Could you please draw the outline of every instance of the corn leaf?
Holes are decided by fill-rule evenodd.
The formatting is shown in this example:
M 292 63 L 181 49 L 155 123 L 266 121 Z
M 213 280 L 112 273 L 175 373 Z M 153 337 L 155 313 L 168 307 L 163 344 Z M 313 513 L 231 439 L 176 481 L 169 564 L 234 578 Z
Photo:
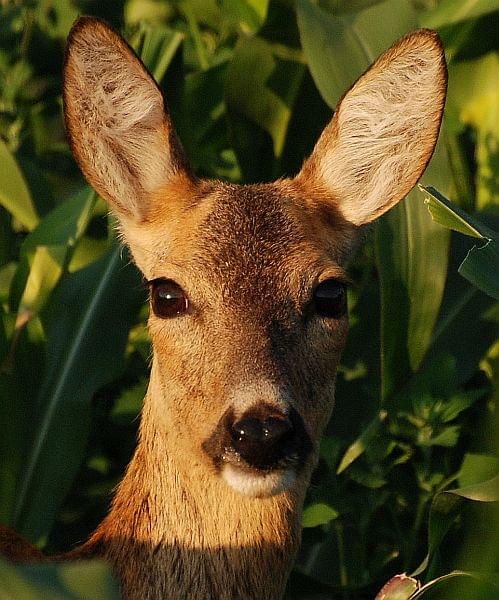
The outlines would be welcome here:
M 0 595 L 1 600 L 13 599 L 20 600 L 70 600 L 116 600 L 120 597 L 117 583 L 112 575 L 109 567 L 102 561 L 95 560 L 60 564 L 48 564 L 33 566 L 15 566 L 2 561 L 0 565 L 0 580 L 2 584 Z
M 37 214 L 27 185 L 23 175 L 15 159 L 8 149 L 4 142 L 0 139 L 0 204 L 4 206 L 18 221 L 29 230 L 33 229 L 37 224 L 39 219 Z
M 488 14 L 499 10 L 499 0 L 441 0 L 434 8 L 421 13 L 420 22 L 423 27 L 434 28 L 438 28 Z
M 52 349 L 47 358 L 47 365 L 36 402 L 37 411 L 34 417 L 35 429 L 20 478 L 15 500 L 14 523 L 17 529 L 35 542 L 42 543 L 49 530 L 58 507 L 65 495 L 81 460 L 89 425 L 91 397 L 96 390 L 121 372 L 129 327 L 134 320 L 141 302 L 136 272 L 131 266 L 124 268 L 121 248 L 117 245 L 101 259 L 88 267 L 65 277 L 52 297 L 45 323 L 48 345 Z M 78 312 L 68 309 L 78 305 Z M 60 461 L 61 451 L 66 458 Z
M 468 215 L 461 209 L 452 203 L 433 187 L 426 187 L 420 186 L 421 191 L 427 194 L 426 204 L 434 221 L 445 227 L 482 240 L 483 244 L 473 246 L 459 267 L 458 272 L 475 286 L 494 298 L 499 299 L 499 235 L 475 218 Z

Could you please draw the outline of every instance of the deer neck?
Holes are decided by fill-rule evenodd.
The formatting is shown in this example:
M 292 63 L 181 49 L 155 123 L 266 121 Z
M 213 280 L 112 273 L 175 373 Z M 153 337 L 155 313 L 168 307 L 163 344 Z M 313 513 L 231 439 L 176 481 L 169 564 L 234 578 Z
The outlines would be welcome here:
M 281 598 L 300 540 L 300 517 L 305 489 L 260 499 L 248 498 L 234 491 L 216 474 L 207 470 L 206 465 L 191 461 L 187 469 L 178 459 L 180 451 L 168 427 L 163 427 L 155 409 L 167 400 L 154 368 L 144 406 L 138 447 L 114 500 L 112 510 L 89 542 L 90 546 L 98 549 L 113 565 L 122 582 L 124 598 L 237 598 Z

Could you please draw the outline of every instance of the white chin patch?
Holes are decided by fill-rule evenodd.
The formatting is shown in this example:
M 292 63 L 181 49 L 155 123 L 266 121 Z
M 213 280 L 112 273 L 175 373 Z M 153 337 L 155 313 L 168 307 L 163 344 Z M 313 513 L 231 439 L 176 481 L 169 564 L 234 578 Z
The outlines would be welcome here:
M 295 481 L 296 477 L 294 470 L 290 469 L 262 474 L 255 474 L 241 469 L 231 464 L 225 464 L 222 470 L 222 476 L 228 485 L 238 492 L 249 497 L 267 497 L 276 495 L 289 489 Z

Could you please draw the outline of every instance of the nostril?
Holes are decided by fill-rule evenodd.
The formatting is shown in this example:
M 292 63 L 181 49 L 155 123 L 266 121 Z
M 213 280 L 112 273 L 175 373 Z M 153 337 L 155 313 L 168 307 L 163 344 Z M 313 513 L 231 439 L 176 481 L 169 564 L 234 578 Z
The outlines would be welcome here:
M 264 441 L 266 436 L 264 426 L 261 420 L 254 418 L 245 418 L 233 424 L 232 427 L 231 433 L 233 441 L 238 442 L 244 441 L 259 442 Z
M 291 421 L 286 417 L 271 416 L 265 419 L 250 417 L 242 419 L 234 423 L 231 428 L 231 436 L 233 441 L 237 444 L 242 444 L 246 443 L 251 444 L 271 445 L 279 441 L 287 435 L 293 429 Z
M 269 441 L 276 441 L 281 439 L 287 434 L 292 431 L 292 425 L 290 421 L 287 417 L 282 418 L 280 417 L 269 417 L 263 422 L 262 426 L 265 439 Z

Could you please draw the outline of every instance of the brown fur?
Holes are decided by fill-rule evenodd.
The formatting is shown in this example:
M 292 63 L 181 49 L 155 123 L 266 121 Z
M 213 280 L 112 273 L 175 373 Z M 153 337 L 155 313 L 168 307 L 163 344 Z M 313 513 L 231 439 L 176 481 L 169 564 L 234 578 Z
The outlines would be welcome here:
M 269 184 L 242 186 L 197 180 L 188 170 L 158 89 L 139 61 L 116 33 L 94 18 L 78 21 L 69 39 L 65 71 L 65 110 L 68 134 L 76 157 L 89 181 L 107 199 L 120 220 L 120 230 L 145 278 L 171 278 L 185 290 L 189 299 L 188 314 L 166 320 L 151 314 L 149 324 L 154 354 L 149 388 L 145 399 L 138 447 L 115 497 L 110 513 L 86 544 L 62 558 L 69 560 L 103 555 L 121 579 L 125 599 L 197 598 L 280 598 L 299 543 L 301 507 L 316 458 L 319 438 L 333 408 L 335 372 L 348 330 L 347 317 L 324 319 L 307 312 L 315 285 L 329 278 L 347 281 L 346 264 L 356 244 L 358 227 L 372 220 L 400 199 L 419 177 L 435 145 L 443 104 L 445 72 L 441 48 L 435 34 L 421 31 L 403 39 L 364 75 L 344 98 L 334 118 L 298 177 Z M 350 99 L 374 87 L 395 98 L 405 95 L 404 73 L 395 68 L 399 82 L 391 80 L 394 63 L 413 60 L 419 48 L 424 54 L 424 63 L 437 74 L 434 81 L 422 66 L 421 87 L 432 84 L 430 91 L 417 90 L 428 103 L 428 127 L 419 119 L 417 133 L 422 150 L 412 158 L 403 154 L 404 141 L 397 134 L 394 146 L 385 130 L 379 164 L 401 155 L 411 174 L 394 189 L 379 190 L 361 205 L 361 217 L 355 218 L 352 198 L 343 199 L 340 186 L 325 179 L 324 164 L 335 163 L 345 179 L 364 176 L 365 168 L 336 150 L 348 143 L 340 123 L 357 113 Z M 239 418 L 250 407 L 263 403 L 281 410 L 296 410 L 315 446 L 291 484 L 277 494 L 252 497 L 226 478 L 204 449 L 227 411 Z M 18 539 L 8 540 L 4 532 L 4 550 L 16 560 L 41 558 Z M 137 134 L 148 141 L 149 159 L 158 167 L 154 172 L 140 165 L 141 142 L 134 141 Z M 94 46 L 119 61 L 116 65 L 101 59 Z M 133 96 L 152 102 L 147 111 Z M 348 191 L 362 198 L 362 187 Z M 369 155 L 369 148 L 361 148 L 358 156 Z M 106 98 L 104 109 L 94 98 Z M 99 63 L 93 69 L 89 56 Z M 408 122 L 406 136 L 413 135 Z M 362 120 L 375 119 L 362 113 Z

